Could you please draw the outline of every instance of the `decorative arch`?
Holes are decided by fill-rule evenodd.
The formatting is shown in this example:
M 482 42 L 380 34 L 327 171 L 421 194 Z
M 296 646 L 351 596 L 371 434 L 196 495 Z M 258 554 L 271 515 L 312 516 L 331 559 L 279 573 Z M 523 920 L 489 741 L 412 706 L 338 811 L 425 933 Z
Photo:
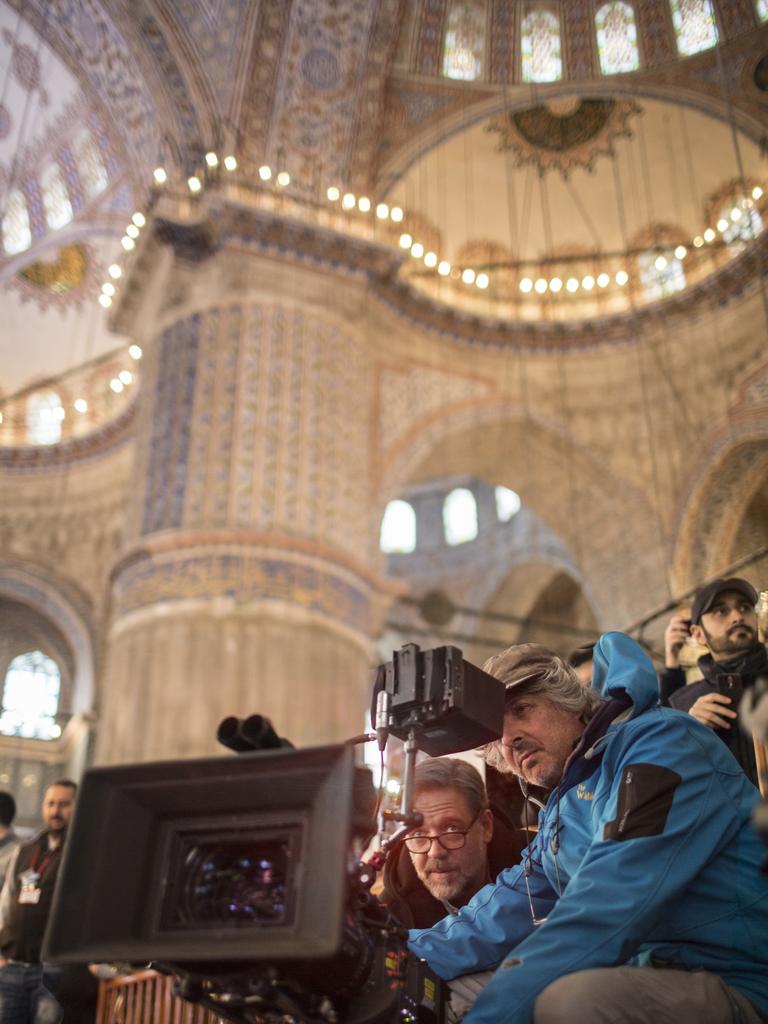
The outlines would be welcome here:
M 734 546 L 745 515 L 755 497 L 768 480 L 768 413 L 756 410 L 731 425 L 729 429 L 711 437 L 695 474 L 690 480 L 679 503 L 674 548 L 673 575 L 677 590 L 682 591 L 717 573 L 734 560 Z
M 28 606 L 49 622 L 66 640 L 73 657 L 70 704 L 73 714 L 92 711 L 95 703 L 95 648 L 93 626 L 86 600 L 75 588 L 29 563 L 0 560 L 0 597 Z
M 658 531 L 658 519 L 645 494 L 614 474 L 609 467 L 573 441 L 562 426 L 532 417 L 500 400 L 487 400 L 453 408 L 429 420 L 415 424 L 390 446 L 383 459 L 380 486 L 380 507 L 414 483 L 433 478 L 474 477 L 514 486 L 524 504 L 560 538 L 590 590 L 592 603 L 602 621 L 601 609 L 610 609 L 612 620 L 603 624 L 619 628 L 631 618 L 641 603 L 640 611 L 667 598 L 667 551 Z

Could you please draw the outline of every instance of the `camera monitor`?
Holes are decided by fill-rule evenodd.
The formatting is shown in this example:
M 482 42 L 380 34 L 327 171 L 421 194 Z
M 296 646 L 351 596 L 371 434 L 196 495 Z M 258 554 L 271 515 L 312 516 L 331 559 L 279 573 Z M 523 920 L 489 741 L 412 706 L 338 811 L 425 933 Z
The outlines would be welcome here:
M 215 961 L 231 963 L 332 957 L 340 948 L 347 891 L 346 867 L 352 834 L 373 832 L 374 793 L 368 770 L 354 767 L 352 749 L 343 745 L 297 751 L 279 750 L 229 757 L 91 769 L 85 775 L 66 847 L 46 941 L 45 958 L 65 962 L 104 960 L 190 964 Z

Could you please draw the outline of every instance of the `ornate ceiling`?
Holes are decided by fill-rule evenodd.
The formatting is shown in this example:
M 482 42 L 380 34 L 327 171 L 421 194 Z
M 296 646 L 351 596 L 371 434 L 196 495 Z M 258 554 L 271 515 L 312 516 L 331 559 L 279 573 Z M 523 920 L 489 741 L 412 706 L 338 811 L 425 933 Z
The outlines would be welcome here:
M 720 45 L 690 58 L 678 58 L 668 0 L 637 3 L 640 68 L 631 74 L 601 76 L 593 24 L 593 5 L 585 0 L 556 4 L 562 29 L 563 81 L 523 84 L 518 45 L 525 3 L 490 0 L 482 75 L 473 82 L 452 81 L 439 74 L 449 6 L 446 0 L 55 0 L 3 0 L 0 4 L 0 74 L 7 83 L 0 115 L 0 181 L 6 186 L 30 179 L 86 124 L 99 134 L 110 183 L 99 199 L 75 208 L 71 222 L 55 231 L 39 229 L 24 252 L 0 259 L 0 295 L 7 329 L 0 351 L 0 393 L 9 393 L 126 342 L 109 332 L 105 311 L 95 303 L 107 268 L 121 253 L 119 239 L 133 211 L 153 202 L 152 169 L 167 168 L 171 187 L 184 189 L 187 176 L 203 171 L 206 151 L 237 155 L 239 180 L 259 183 L 258 168 L 265 164 L 291 173 L 290 193 L 302 201 L 323 202 L 329 184 L 401 204 L 409 223 L 433 232 L 451 263 L 486 258 L 487 265 L 618 251 L 637 244 L 669 243 L 674 232 L 689 242 L 703 228 L 713 196 L 741 176 L 763 181 L 767 94 L 756 71 L 768 41 L 750 0 L 716 0 Z M 606 290 L 602 308 L 583 296 L 560 308 L 567 320 L 621 312 L 627 304 L 608 302 Z M 520 303 L 511 316 L 552 331 L 552 308 Z M 434 280 L 427 295 L 476 313 L 473 303 L 452 285 L 437 294 Z M 521 210 L 530 195 L 527 227 L 504 208 L 515 190 Z M 388 302 L 419 303 L 419 297 L 396 282 Z M 625 167 L 620 201 L 611 198 L 615 166 Z M 22 335 L 27 348 L 23 360 L 16 355 Z

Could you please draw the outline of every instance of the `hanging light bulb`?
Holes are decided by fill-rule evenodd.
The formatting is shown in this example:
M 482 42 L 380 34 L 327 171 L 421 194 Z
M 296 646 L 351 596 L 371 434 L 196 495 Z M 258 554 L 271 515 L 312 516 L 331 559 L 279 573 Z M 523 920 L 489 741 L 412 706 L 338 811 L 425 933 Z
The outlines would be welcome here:
M 86 400 L 82 398 L 79 398 L 74 401 L 74 407 L 77 412 L 81 413 L 85 413 L 88 409 L 88 404 Z
M 131 219 L 135 225 L 139 228 L 145 227 L 146 222 L 146 217 L 142 212 L 138 211 L 133 214 Z
M 549 290 L 554 293 L 559 293 L 561 290 L 563 285 L 562 280 L 558 277 L 553 277 L 549 282 Z
M 357 204 L 359 211 L 365 213 L 370 212 L 371 206 L 371 202 L 369 198 L 365 196 L 362 196 L 358 198 Z
M 437 265 L 438 261 L 437 255 L 434 252 L 430 251 L 424 255 L 424 262 L 427 267 L 433 268 Z
M 424 248 L 422 244 L 418 242 L 414 242 L 411 247 L 411 255 L 415 258 L 420 259 L 424 254 Z
M 354 208 L 356 204 L 356 198 L 354 194 L 350 193 L 345 193 L 342 199 L 342 205 L 345 210 L 350 210 Z
M 626 271 L 621 270 L 616 273 L 615 278 L 616 284 L 620 286 L 624 286 L 628 281 L 629 277 Z
M 438 273 L 442 276 L 446 276 L 450 274 L 451 270 L 451 266 L 448 261 L 442 260 L 438 265 L 437 269 Z
M 330 186 L 327 190 L 327 199 L 332 202 L 336 202 L 340 197 L 340 191 L 338 187 L 334 186 Z
M 572 277 L 567 280 L 566 285 L 567 292 L 574 293 L 578 290 L 579 284 L 578 280 Z
M 115 286 L 109 282 L 105 282 L 102 286 L 102 294 L 110 296 L 114 296 L 116 291 Z
M 167 174 L 164 168 L 158 166 L 153 172 L 153 177 L 156 184 L 160 185 L 164 184 L 167 180 Z
M 489 278 L 488 274 L 482 272 L 477 274 L 475 283 L 478 288 L 483 290 L 488 288 L 489 284 Z
M 206 152 L 205 159 L 206 163 L 210 168 L 215 168 L 219 163 L 217 154 L 212 151 Z
M 231 172 L 237 169 L 237 160 L 232 154 L 224 158 L 224 166 L 227 171 Z
M 261 165 L 258 170 L 258 174 L 262 181 L 269 181 L 272 177 L 272 172 L 271 168 L 267 165 Z
M 520 281 L 519 286 L 520 290 L 524 293 L 530 293 L 533 287 L 533 281 L 529 277 L 525 277 Z
M 126 251 L 132 251 L 135 247 L 135 243 L 133 239 L 126 235 L 121 238 L 121 244 Z
M 752 190 L 752 198 L 756 200 L 760 199 L 763 195 L 763 189 L 759 186 L 755 186 Z
M 676 247 L 674 254 L 678 260 L 683 260 L 687 254 L 687 249 L 684 245 L 680 245 Z
M 119 380 L 125 385 L 129 385 L 133 380 L 133 374 L 128 370 L 121 370 L 118 375 Z
M 134 224 L 132 223 L 127 226 L 125 230 L 127 235 L 132 238 L 135 239 L 139 236 L 139 228 Z
M 290 183 L 290 174 L 286 171 L 282 171 L 277 174 L 276 181 L 277 185 L 281 187 L 287 187 Z
M 711 228 L 707 228 L 703 234 L 704 241 L 711 243 L 716 237 L 716 232 Z
M 383 202 L 379 202 L 376 207 L 376 214 L 377 218 L 383 220 L 388 218 L 389 214 L 389 208 L 387 204 Z
M 400 237 L 399 242 L 400 247 L 404 249 L 410 249 L 413 243 L 413 239 L 411 235 L 407 233 L 403 233 Z
M 402 221 L 404 216 L 403 211 L 400 207 L 395 206 L 391 208 L 390 213 L 390 217 L 392 221 L 398 223 Z
M 538 278 L 534 285 L 535 291 L 540 294 L 544 294 L 548 288 L 548 283 L 546 279 L 542 278 Z
M 610 282 L 610 278 L 608 274 L 603 272 L 598 275 L 597 279 L 597 283 L 598 287 L 603 288 L 607 287 Z
M 141 359 L 143 354 L 142 350 L 140 346 L 134 343 L 129 346 L 128 351 L 129 356 L 133 359 L 137 361 Z
M 109 276 L 116 280 L 122 276 L 122 268 L 117 264 L 113 264 L 109 266 L 108 271 Z
M 124 386 L 122 382 L 119 378 L 115 377 L 110 382 L 110 387 L 113 392 L 118 393 L 122 392 L 124 390 Z
M 108 308 L 112 305 L 112 298 L 108 295 L 103 293 L 99 295 L 98 301 L 103 306 L 101 307 Z
M 471 268 L 465 268 L 462 273 L 462 280 L 465 284 L 469 285 L 474 283 L 476 275 L 474 270 Z
M 187 183 L 190 191 L 193 193 L 197 193 L 201 191 L 202 185 L 200 179 L 196 175 L 192 175 L 187 179 Z
M 660 271 L 663 271 L 667 266 L 668 261 L 664 255 L 660 255 L 655 258 L 654 264 L 655 268 Z

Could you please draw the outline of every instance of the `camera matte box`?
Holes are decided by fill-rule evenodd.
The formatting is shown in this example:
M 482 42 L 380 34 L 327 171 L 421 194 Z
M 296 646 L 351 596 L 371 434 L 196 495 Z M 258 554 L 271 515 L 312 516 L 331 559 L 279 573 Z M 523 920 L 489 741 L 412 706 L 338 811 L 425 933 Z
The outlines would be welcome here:
M 270 962 L 331 957 L 340 949 L 348 888 L 347 863 L 353 832 L 367 829 L 375 800 L 369 771 L 355 766 L 353 749 L 340 745 L 296 751 L 279 750 L 228 757 L 89 769 L 84 776 L 65 848 L 43 953 L 45 960 L 69 963 L 97 961 L 157 962 L 180 964 Z M 194 880 L 187 876 L 189 850 L 202 840 L 202 850 L 225 849 L 235 836 L 238 850 L 253 842 L 255 851 L 281 849 L 288 899 L 275 920 L 200 920 L 181 913 L 179 899 L 196 900 Z M 215 892 L 226 906 L 226 885 Z

